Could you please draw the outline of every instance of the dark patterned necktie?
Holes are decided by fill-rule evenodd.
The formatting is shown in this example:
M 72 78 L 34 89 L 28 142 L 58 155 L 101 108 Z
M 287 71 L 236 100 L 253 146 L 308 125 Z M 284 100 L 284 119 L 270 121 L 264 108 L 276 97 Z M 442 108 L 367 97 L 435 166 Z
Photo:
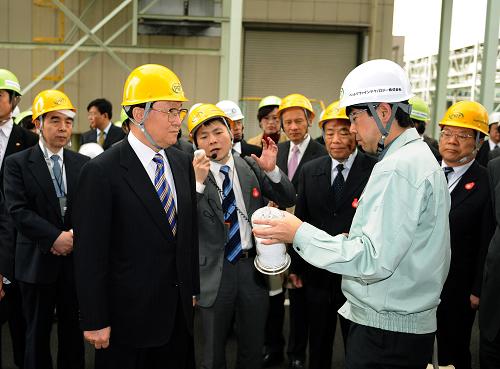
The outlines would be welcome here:
M 343 164 L 339 164 L 336 166 L 337 174 L 337 175 L 334 180 L 332 186 L 334 192 L 335 204 L 338 204 L 340 200 L 345 183 L 345 180 L 342 173 L 344 166 Z
M 153 159 L 157 166 L 156 169 L 154 182 L 155 188 L 160 199 L 164 209 L 167 215 L 168 220 L 173 235 L 176 236 L 177 226 L 177 216 L 176 211 L 175 202 L 172 191 L 166 179 L 163 158 L 161 154 L 156 154 Z
M 445 167 L 444 166 L 443 171 L 445 175 L 447 183 L 449 180 L 449 174 L 454 172 L 454 169 L 451 167 Z
M 241 239 L 237 213 L 235 196 L 230 178 L 229 177 L 229 166 L 225 165 L 220 168 L 220 172 L 224 175 L 222 208 L 224 213 L 224 221 L 229 224 L 229 231 L 228 240 L 225 246 L 225 256 L 228 261 L 232 263 L 237 262 L 242 251 Z

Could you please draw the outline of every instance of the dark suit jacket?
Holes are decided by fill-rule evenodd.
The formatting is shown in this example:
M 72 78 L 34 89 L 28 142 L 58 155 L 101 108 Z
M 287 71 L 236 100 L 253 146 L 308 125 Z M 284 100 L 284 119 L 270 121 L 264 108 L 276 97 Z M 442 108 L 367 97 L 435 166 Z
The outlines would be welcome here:
M 487 141 L 485 140 L 478 151 L 478 152 L 475 159 L 479 164 L 485 167 L 487 167 L 488 163 L 490 159 L 489 157 L 490 153 L 489 145 Z
M 250 158 L 252 153 L 253 154 L 259 157 L 262 153 L 262 148 L 258 146 L 250 144 L 249 144 L 244 140 L 241 141 L 241 156 L 244 157 L 249 156 Z
M 497 336 L 500 330 L 500 295 L 499 291 L 500 281 L 500 158 L 492 159 L 488 164 L 488 171 L 490 183 L 491 194 L 493 201 L 493 207 L 496 225 L 494 233 L 490 243 L 484 267 L 483 283 L 481 293 L 479 316 L 479 325 L 481 332 L 489 341 L 493 341 Z
M 14 123 L 8 142 L 6 150 L 2 164 L 0 168 L 0 190 L 4 191 L 3 190 L 3 181 L 5 162 L 5 158 L 13 154 L 24 150 L 35 145 L 38 141 L 38 135 L 19 126 Z
M 121 140 L 125 137 L 125 134 L 121 128 L 111 124 L 110 128 L 104 142 L 103 149 L 106 150 L 110 147 L 115 143 Z M 97 141 L 97 129 L 92 129 L 88 131 L 81 134 L 80 141 L 80 145 L 93 142 L 96 143 Z
M 200 270 L 201 292 L 198 304 L 203 307 L 211 307 L 215 301 L 219 288 L 222 275 L 222 269 L 224 258 L 224 246 L 227 241 L 229 228 L 225 223 L 220 197 L 213 174 L 209 171 L 209 175 L 205 181 L 206 186 L 203 194 L 197 194 L 200 248 Z M 257 209 L 266 206 L 267 202 L 264 197 L 271 200 L 284 207 L 293 206 L 295 201 L 295 190 L 285 174 L 281 172 L 281 182 L 273 183 L 258 166 L 253 159 L 234 156 L 235 167 L 241 187 L 248 219 L 250 220 L 252 215 Z M 255 188 L 259 191 L 258 197 L 253 195 Z
M 439 145 L 437 140 L 425 134 L 423 136 L 424 143 L 425 141 L 429 146 L 433 148 L 438 152 L 439 152 Z
M 192 332 L 192 321 L 193 315 L 192 296 L 199 294 L 198 239 L 194 172 L 188 155 L 174 148 L 165 149 L 174 179 L 177 198 L 177 233 L 174 239 L 167 217 L 153 184 L 143 166 L 126 138 L 91 161 L 83 168 L 80 180 L 80 190 L 74 217 L 75 247 L 75 275 L 81 315 L 81 326 L 83 330 L 95 330 L 110 326 L 114 342 L 133 347 L 157 347 L 167 343 L 174 328 L 176 316 L 184 315 L 187 328 Z M 182 305 L 183 315 L 176 307 Z
M 292 179 L 292 182 L 297 192 L 298 188 L 299 177 L 302 166 L 309 161 L 322 156 L 328 155 L 328 154 L 324 146 L 319 143 L 311 138 L 311 139 L 301 159 Z M 278 149 L 277 164 L 280 169 L 288 176 L 288 157 L 290 149 L 290 141 L 286 141 L 278 145 Z
M 487 172 L 485 168 L 474 162 L 464 174 L 451 193 L 450 226 L 451 263 L 449 273 L 441 294 L 442 304 L 455 304 L 469 300 L 470 293 L 480 297 L 484 262 L 485 255 L 494 230 L 494 221 L 491 200 L 491 195 Z
M 64 171 L 66 175 L 67 191 L 67 211 L 63 222 L 59 203 L 47 165 L 40 147 L 37 145 L 31 148 L 12 155 L 6 159 L 4 183 L 6 207 L 17 229 L 15 257 L 15 279 L 29 283 L 51 283 L 55 282 L 62 266 L 62 258 L 71 258 L 72 256 L 61 257 L 51 254 L 50 250 L 54 242 L 62 231 L 66 231 L 72 229 L 72 220 L 71 216 L 73 200 L 78 191 L 78 177 L 82 167 L 89 158 L 64 148 Z
M 3 183 L 5 158 L 14 153 L 19 152 L 34 145 L 38 142 L 38 136 L 32 132 L 14 124 L 7 145 L 4 157 L 0 169 L 0 273 L 12 281 L 14 280 L 14 260 L 15 238 L 15 227 L 5 207 L 5 203 L 3 193 L 4 184 Z
M 374 166 L 378 161 L 374 158 L 358 151 L 345 183 L 339 203 L 335 203 L 334 195 L 331 184 L 331 173 L 332 161 L 330 156 L 324 156 L 308 162 L 303 166 L 299 180 L 299 189 L 295 211 L 295 215 L 302 220 L 315 226 L 332 235 L 349 232 L 352 220 L 356 211 L 357 201 L 365 187 Z M 318 287 L 329 288 L 340 288 L 341 276 L 310 265 L 295 253 L 292 253 L 292 264 L 289 272 L 300 275 L 306 284 L 313 284 Z

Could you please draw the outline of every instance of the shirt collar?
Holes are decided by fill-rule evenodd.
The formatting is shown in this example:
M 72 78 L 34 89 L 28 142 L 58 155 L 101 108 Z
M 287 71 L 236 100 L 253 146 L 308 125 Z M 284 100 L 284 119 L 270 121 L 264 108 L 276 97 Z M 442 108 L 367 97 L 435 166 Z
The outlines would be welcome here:
M 496 145 L 499 145 L 500 147 L 500 142 L 496 144 L 492 141 L 488 139 L 488 143 L 489 145 L 490 151 L 494 149 Z
M 410 128 L 403 131 L 403 132 L 387 145 L 386 145 L 384 149 L 380 154 L 378 160 L 380 161 L 384 159 L 386 155 L 390 155 L 408 143 L 416 140 L 420 139 L 420 135 L 418 133 L 415 128 Z
M 148 146 L 143 143 L 134 135 L 132 131 L 130 131 L 128 136 L 128 141 L 134 151 L 145 168 L 151 163 L 154 157 L 157 153 L 152 149 Z M 166 158 L 164 150 L 160 150 L 159 152 L 163 157 L 165 161 Z
M 13 128 L 13 120 L 12 118 L 7 121 L 7 122 L 0 126 L 0 129 L 7 138 L 9 138 Z
M 65 148 L 61 148 L 58 152 L 53 152 L 47 147 L 43 144 L 42 140 L 41 138 L 38 142 L 38 143 L 45 157 L 46 154 L 48 158 L 51 158 L 52 155 L 57 155 L 63 162 L 64 160 L 64 155 L 63 157 L 64 149 Z
M 237 142 L 233 145 L 233 150 L 234 150 L 240 154 L 242 153 L 241 142 L 241 141 Z
M 293 147 L 297 146 L 300 153 L 303 154 L 305 151 L 311 139 L 310 135 L 308 134 L 306 134 L 306 135 L 302 142 L 297 145 L 290 141 L 290 152 L 292 152 L 293 148 Z
M 341 162 L 331 157 L 332 163 L 332 170 L 334 170 L 337 166 L 338 164 L 342 164 L 344 165 L 344 169 L 346 169 L 350 170 L 355 159 L 358 151 L 356 148 L 353 153 L 343 162 Z
M 230 152 L 228 161 L 224 164 L 217 162 L 212 160 L 211 162 L 210 169 L 213 175 L 215 176 L 219 175 L 220 170 L 222 166 L 229 166 L 230 170 L 230 172 L 234 170 L 234 159 L 232 154 Z
M 110 122 L 112 121 L 109 121 L 107 126 L 104 130 L 105 135 L 108 135 L 108 133 L 112 123 Z M 97 134 L 99 137 L 99 133 L 101 132 L 101 130 L 97 128 L 96 131 L 97 129 Z
M 474 159 L 470 161 L 470 162 L 460 166 L 451 167 L 453 168 L 453 175 L 455 175 L 461 177 L 470 167 L 474 162 L 476 160 Z M 443 160 L 442 159 L 441 166 L 442 168 L 449 167 L 449 165 Z

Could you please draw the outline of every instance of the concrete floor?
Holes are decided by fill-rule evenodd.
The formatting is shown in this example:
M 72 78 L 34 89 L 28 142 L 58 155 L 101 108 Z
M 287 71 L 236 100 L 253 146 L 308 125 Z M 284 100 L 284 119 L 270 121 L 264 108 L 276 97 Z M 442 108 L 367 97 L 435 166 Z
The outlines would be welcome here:
M 3 340 L 2 354 L 3 360 L 3 369 L 16 369 L 13 363 L 12 353 L 12 349 L 6 325 L 4 325 L 1 332 Z M 338 326 L 334 349 L 332 369 L 339 369 L 343 368 L 344 358 L 342 339 L 340 333 L 340 329 Z M 472 369 L 479 369 L 479 358 L 478 351 L 479 347 L 477 318 L 473 330 L 471 343 L 472 361 Z M 228 344 L 227 351 L 228 369 L 233 369 L 235 364 L 235 359 L 237 346 L 234 337 L 230 337 Z M 86 368 L 92 369 L 94 360 L 93 355 L 93 349 L 86 343 Z M 202 343 L 200 335 L 195 335 L 195 344 L 197 363 L 200 363 Z M 195 328 L 197 332 L 201 332 L 201 322 L 199 318 L 199 313 L 195 317 Z M 56 334 L 53 333 L 51 339 L 53 350 L 55 353 L 57 342 Z M 287 337 L 288 331 L 288 307 L 285 325 L 285 337 Z M 286 363 L 281 366 L 277 366 L 270 369 L 287 369 Z M 55 328 L 52 332 L 56 332 Z

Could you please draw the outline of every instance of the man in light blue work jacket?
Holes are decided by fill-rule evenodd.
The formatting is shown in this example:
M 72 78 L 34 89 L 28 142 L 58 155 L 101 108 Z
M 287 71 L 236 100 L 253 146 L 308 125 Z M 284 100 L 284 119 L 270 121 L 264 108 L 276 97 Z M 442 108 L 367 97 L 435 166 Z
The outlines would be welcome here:
M 432 355 L 436 323 L 436 312 L 441 291 L 448 273 L 450 261 L 450 241 L 448 217 L 450 206 L 450 198 L 445 177 L 429 148 L 420 138 L 418 132 L 412 127 L 409 115 L 411 108 L 407 100 L 413 96 L 408 78 L 400 66 L 388 60 L 372 60 L 357 67 L 347 76 L 342 86 L 340 106 L 345 106 L 351 122 L 351 132 L 355 133 L 357 141 L 366 152 L 379 154 L 379 161 L 375 166 L 364 192 L 359 199 L 349 235 L 331 236 L 287 213 L 282 220 L 261 222 L 271 227 L 254 229 L 255 237 L 267 238 L 264 243 L 291 242 L 299 255 L 312 265 L 343 275 L 342 290 L 348 300 L 338 312 L 352 322 L 346 355 L 346 368 L 425 368 Z

